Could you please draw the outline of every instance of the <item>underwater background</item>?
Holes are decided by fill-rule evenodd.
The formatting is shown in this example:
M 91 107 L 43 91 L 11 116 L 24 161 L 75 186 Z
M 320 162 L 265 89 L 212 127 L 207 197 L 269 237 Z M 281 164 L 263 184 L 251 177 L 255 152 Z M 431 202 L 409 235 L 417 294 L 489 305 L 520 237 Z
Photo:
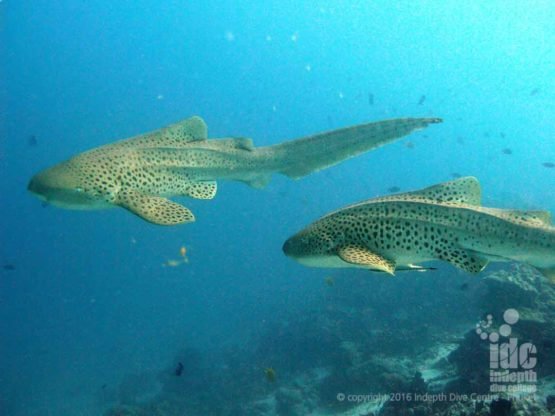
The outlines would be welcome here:
M 535 400 L 517 399 L 511 403 L 525 414 L 548 414 L 555 406 L 555 327 L 555 291 L 535 272 L 510 263 L 493 265 L 478 276 L 470 276 L 442 262 L 433 273 L 399 273 L 394 279 L 362 270 L 307 269 L 282 255 L 281 246 L 290 235 L 331 210 L 378 195 L 420 188 L 469 174 L 481 180 L 485 206 L 555 211 L 555 3 L 551 1 L 263 1 L 19 1 L 0 1 L 0 104 L 1 231 L 0 262 L 0 416 L 41 415 L 172 415 L 445 414 L 454 404 L 406 403 L 396 407 L 389 402 L 339 400 L 337 395 L 387 393 L 402 391 L 487 391 L 487 346 L 473 333 L 476 323 L 490 312 L 498 323 L 505 309 L 516 308 L 523 318 L 520 335 L 537 345 L 540 393 Z M 43 205 L 25 189 L 32 174 L 84 150 L 159 128 L 195 114 L 205 118 L 210 137 L 245 136 L 262 146 L 346 126 L 395 117 L 441 117 L 444 121 L 379 149 L 294 182 L 278 174 L 263 191 L 235 182 L 220 182 L 218 195 L 213 201 L 182 200 L 197 215 L 195 224 L 172 227 L 156 227 L 123 210 L 69 211 Z M 492 414 L 503 406 L 476 402 L 455 404 Z M 167 260 L 180 259 L 183 246 L 188 261 L 171 268 Z

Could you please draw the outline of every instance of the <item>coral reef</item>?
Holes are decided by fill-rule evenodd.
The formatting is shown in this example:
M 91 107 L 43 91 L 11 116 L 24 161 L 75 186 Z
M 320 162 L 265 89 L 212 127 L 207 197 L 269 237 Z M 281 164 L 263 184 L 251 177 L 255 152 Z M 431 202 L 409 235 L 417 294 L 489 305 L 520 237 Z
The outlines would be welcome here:
M 379 279 L 349 277 L 348 282 L 337 276 L 321 297 L 301 312 L 296 311 L 258 328 L 246 344 L 231 346 L 216 359 L 204 351 L 184 348 L 157 377 L 158 390 L 149 396 L 136 387 L 145 381 L 140 377 L 127 377 L 120 387 L 119 404 L 107 411 L 106 416 L 127 415 L 197 415 L 206 414 L 227 416 L 328 415 L 352 416 L 357 415 L 406 416 L 427 415 L 457 416 L 468 415 L 549 415 L 555 408 L 555 326 L 555 290 L 533 269 L 519 264 L 495 270 L 479 280 L 458 273 Z M 538 393 L 534 396 L 491 395 L 489 374 L 490 350 L 488 341 L 480 338 L 473 319 L 492 320 L 484 333 L 487 337 L 497 330 L 508 307 L 519 311 L 519 321 L 512 326 L 513 335 L 523 342 L 533 343 L 537 348 Z M 183 373 L 178 377 L 175 373 L 175 363 L 183 363 Z M 272 368 L 272 378 L 267 377 L 267 368 Z

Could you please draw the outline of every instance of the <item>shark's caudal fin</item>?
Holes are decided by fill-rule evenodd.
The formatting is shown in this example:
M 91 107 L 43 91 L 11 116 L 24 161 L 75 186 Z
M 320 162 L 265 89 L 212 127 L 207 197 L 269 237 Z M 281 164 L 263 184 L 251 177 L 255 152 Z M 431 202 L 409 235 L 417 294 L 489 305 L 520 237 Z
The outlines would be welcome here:
M 405 118 L 388 120 L 348 127 L 287 142 L 266 148 L 272 152 L 277 161 L 277 171 L 292 178 L 299 178 L 314 172 L 334 165 L 342 161 L 383 145 L 426 127 L 430 124 L 440 123 L 442 120 L 438 118 Z

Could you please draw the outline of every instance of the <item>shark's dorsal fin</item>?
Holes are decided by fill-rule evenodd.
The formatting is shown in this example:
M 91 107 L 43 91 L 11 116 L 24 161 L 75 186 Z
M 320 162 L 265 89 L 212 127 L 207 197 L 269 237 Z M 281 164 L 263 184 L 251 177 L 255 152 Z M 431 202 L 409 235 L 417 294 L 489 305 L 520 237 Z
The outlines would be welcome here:
M 344 261 L 348 263 L 354 264 L 390 274 L 393 275 L 395 271 L 395 263 L 385 258 L 384 257 L 369 250 L 365 247 L 357 245 L 347 245 L 340 248 L 337 255 Z
M 250 151 L 254 151 L 254 146 L 253 141 L 251 138 L 241 137 L 237 137 L 239 138 L 234 138 L 232 139 L 233 147 L 239 149 Z
M 178 141 L 186 141 L 186 142 L 203 140 L 207 140 L 207 128 L 206 124 L 202 118 L 198 116 L 194 116 L 189 118 L 168 126 L 162 129 L 162 137 L 166 139 L 172 139 Z
M 459 179 L 443 183 L 416 191 L 393 195 L 383 198 L 384 200 L 395 199 L 406 200 L 423 199 L 440 203 L 457 204 L 465 204 L 477 206 L 481 206 L 481 190 L 479 182 L 475 177 L 464 177 Z
M 117 196 L 116 203 L 149 222 L 160 225 L 174 225 L 196 221 L 194 215 L 188 208 L 162 197 L 147 195 L 131 189 L 122 189 Z
M 89 152 L 95 152 L 100 149 L 107 150 L 121 150 L 164 147 L 173 148 L 186 146 L 192 142 L 207 140 L 207 126 L 201 117 L 195 116 L 189 118 L 162 128 L 157 130 L 127 139 L 116 142 L 97 149 L 93 149 Z

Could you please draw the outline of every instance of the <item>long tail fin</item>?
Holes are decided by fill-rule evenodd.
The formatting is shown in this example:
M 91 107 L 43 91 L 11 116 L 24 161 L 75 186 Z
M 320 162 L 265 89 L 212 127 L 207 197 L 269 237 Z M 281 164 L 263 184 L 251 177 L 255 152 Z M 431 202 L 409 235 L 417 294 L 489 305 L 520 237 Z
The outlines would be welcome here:
M 425 128 L 430 124 L 439 123 L 443 120 L 439 118 L 401 118 L 382 121 L 354 126 L 314 135 L 265 148 L 277 159 L 277 171 L 292 178 L 299 178 L 314 172 L 334 165 L 359 154 L 371 150 L 407 135 L 417 130 Z

